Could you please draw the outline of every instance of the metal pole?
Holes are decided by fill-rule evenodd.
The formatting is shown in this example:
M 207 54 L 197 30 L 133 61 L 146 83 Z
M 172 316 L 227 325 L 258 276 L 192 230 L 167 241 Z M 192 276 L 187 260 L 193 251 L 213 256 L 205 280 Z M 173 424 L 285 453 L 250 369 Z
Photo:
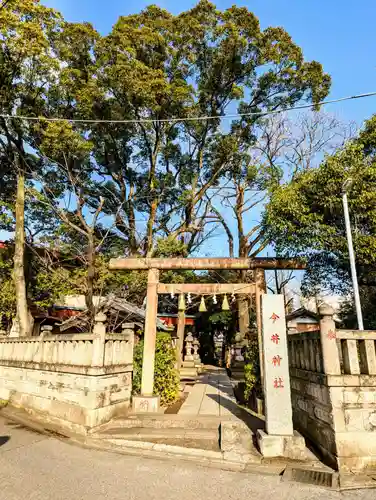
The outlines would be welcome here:
M 345 222 L 349 255 L 354 296 L 358 327 L 359 330 L 364 330 L 361 306 L 358 285 L 356 268 L 351 229 L 350 219 L 349 215 L 347 194 L 345 190 L 343 192 L 343 205 Z

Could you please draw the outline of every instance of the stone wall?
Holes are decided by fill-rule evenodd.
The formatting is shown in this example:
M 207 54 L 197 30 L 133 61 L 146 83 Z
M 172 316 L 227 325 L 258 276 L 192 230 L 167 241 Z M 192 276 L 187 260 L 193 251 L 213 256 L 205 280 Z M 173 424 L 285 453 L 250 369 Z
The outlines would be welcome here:
M 12 406 L 20 407 L 33 414 L 43 414 L 44 419 L 53 423 L 57 423 L 65 428 L 73 431 L 82 432 L 106 422 L 128 408 L 130 404 L 132 377 L 131 366 L 127 372 L 97 375 L 91 375 L 5 366 L 0 366 L 0 398 L 8 401 Z
M 338 465 L 341 470 L 354 471 L 367 469 L 374 471 L 376 467 L 376 376 L 362 375 L 354 376 L 348 375 L 328 376 L 328 383 L 331 393 L 333 408 L 333 418 L 335 427 Z
M 319 450 L 328 464 L 335 467 L 337 463 L 337 452 L 334 426 L 332 415 L 332 406 L 330 393 L 330 389 L 327 384 L 327 378 L 322 374 L 311 372 L 304 370 L 290 367 L 291 390 L 294 428 L 310 440 Z
M 123 334 L 111 334 L 106 332 L 105 315 L 96 315 L 96 322 L 92 334 L 59 335 L 28 338 L 0 338 L 0 398 L 31 413 L 43 414 L 44 419 L 73 431 L 84 432 L 109 420 L 114 416 L 126 410 L 130 404 L 132 382 L 133 360 L 134 328 L 133 324 L 124 325 Z
M 376 354 L 375 350 L 376 332 L 336 330 L 331 309 L 324 306 L 321 310 L 320 332 L 296 333 L 289 335 L 289 357 L 294 426 L 318 448 L 329 464 L 345 472 L 353 471 L 376 470 Z

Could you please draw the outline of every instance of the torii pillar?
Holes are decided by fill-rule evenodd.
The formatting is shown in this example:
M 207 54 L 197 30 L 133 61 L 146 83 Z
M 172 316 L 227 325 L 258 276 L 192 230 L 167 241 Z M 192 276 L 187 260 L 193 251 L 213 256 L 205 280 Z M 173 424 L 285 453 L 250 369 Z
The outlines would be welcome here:
M 159 270 L 155 269 L 150 269 L 148 272 L 147 299 L 146 315 L 145 320 L 144 350 L 143 355 L 141 391 L 142 396 L 147 397 L 152 397 L 153 395 L 155 357 L 156 335 L 156 323 L 158 303 L 158 296 Z

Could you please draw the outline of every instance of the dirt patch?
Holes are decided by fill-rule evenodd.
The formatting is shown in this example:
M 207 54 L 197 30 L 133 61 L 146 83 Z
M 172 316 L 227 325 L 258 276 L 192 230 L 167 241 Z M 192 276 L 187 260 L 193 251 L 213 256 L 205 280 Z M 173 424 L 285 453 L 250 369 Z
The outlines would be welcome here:
M 168 407 L 167 408 L 164 413 L 165 414 L 177 414 L 179 411 L 181 407 L 187 398 L 189 393 L 185 392 L 183 393 L 182 393 L 177 401 Z

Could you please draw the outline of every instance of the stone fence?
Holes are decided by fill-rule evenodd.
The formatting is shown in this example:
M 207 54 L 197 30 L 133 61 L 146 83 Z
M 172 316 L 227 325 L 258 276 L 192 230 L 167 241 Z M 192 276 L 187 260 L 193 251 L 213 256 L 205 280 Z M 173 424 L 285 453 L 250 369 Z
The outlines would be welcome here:
M 102 337 L 95 334 L 78 334 L 56 335 L 26 338 L 0 338 L 0 365 L 23 367 L 73 373 L 97 374 L 105 371 L 107 373 L 117 371 L 119 367 L 132 363 L 133 343 L 133 327 L 126 324 L 125 334 L 115 334 L 107 333 Z
M 106 315 L 98 314 L 95 318 L 93 333 L 58 335 L 51 335 L 44 332 L 38 337 L 11 338 L 7 337 L 0 338 L 0 398 L 15 406 L 19 406 L 32 413 L 41 413 L 52 422 L 81 432 L 107 421 L 116 414 L 125 410 L 130 404 L 133 364 L 134 324 L 123 324 L 123 333 L 115 334 L 106 332 Z
M 320 310 L 320 332 L 290 333 L 288 340 L 294 427 L 313 442 L 330 464 L 346 472 L 376 469 L 376 354 L 375 350 L 376 332 L 368 331 L 336 330 L 332 309 L 324 305 Z

